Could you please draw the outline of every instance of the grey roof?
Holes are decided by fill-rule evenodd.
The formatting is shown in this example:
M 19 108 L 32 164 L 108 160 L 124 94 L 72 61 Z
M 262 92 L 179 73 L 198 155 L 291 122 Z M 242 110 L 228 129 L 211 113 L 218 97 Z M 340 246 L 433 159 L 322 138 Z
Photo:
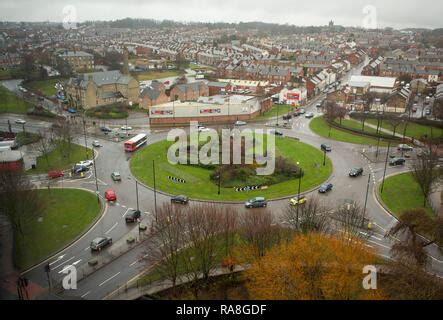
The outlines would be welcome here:
M 132 77 L 128 75 L 122 75 L 119 70 L 114 70 L 110 71 L 99 72 L 80 74 L 76 78 L 72 78 L 67 82 L 70 84 L 75 84 L 80 86 L 86 88 L 91 78 L 97 86 L 100 86 L 110 84 L 128 84 Z
M 65 51 L 59 54 L 62 57 L 93 57 L 93 55 L 85 52 L 83 51 Z
M 199 81 L 197 82 L 193 82 L 185 84 L 180 84 L 176 86 L 178 89 L 184 93 L 188 90 L 196 91 L 200 89 L 200 85 L 204 84 L 203 82 Z
M 208 82 L 208 87 L 217 87 L 224 88 L 230 84 L 226 82 Z

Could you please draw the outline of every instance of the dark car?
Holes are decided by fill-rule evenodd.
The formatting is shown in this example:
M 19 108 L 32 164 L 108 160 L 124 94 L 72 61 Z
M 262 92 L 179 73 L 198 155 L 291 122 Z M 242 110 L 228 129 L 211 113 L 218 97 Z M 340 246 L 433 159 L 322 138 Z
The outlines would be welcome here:
M 133 209 L 129 209 L 125 215 L 125 219 L 126 223 L 136 222 L 141 216 L 141 212 L 139 210 Z
M 103 132 L 108 133 L 113 131 L 108 127 L 104 126 L 103 126 L 99 128 L 101 129 L 100 130 Z
M 406 161 L 404 158 L 394 158 L 390 160 L 389 163 L 390 166 L 397 166 L 404 165 Z
M 187 197 L 183 195 L 179 195 L 171 198 L 171 203 L 186 204 L 188 204 L 189 200 L 188 197 Z
M 326 152 L 331 152 L 332 150 L 331 146 L 328 144 L 321 144 L 321 150 L 325 151 Z
M 95 238 L 92 242 L 91 240 L 90 247 L 91 251 L 100 251 L 105 247 L 108 245 L 112 244 L 112 238 L 108 237 L 97 237 L 99 238 Z
M 318 191 L 320 193 L 327 193 L 327 192 L 332 190 L 333 186 L 332 183 L 329 183 L 321 185 Z
M 265 207 L 267 206 L 267 202 L 265 198 L 261 197 L 256 197 L 251 199 L 246 202 L 245 203 L 245 207 L 248 208 L 256 208 Z
M 289 120 L 293 117 L 292 116 L 290 113 L 289 115 L 285 115 L 283 116 L 283 120 Z
M 413 147 L 410 146 L 406 144 L 400 144 L 397 149 L 400 151 L 413 151 Z
M 83 172 L 86 172 L 90 169 L 86 166 L 84 165 L 75 165 L 73 169 L 72 170 L 73 173 L 75 174 L 79 174 Z
M 349 172 L 349 176 L 351 177 L 355 177 L 359 176 L 363 174 L 363 168 L 354 168 Z
M 276 136 L 283 136 L 283 132 L 282 132 L 278 130 L 271 130 L 271 134 L 272 134 Z

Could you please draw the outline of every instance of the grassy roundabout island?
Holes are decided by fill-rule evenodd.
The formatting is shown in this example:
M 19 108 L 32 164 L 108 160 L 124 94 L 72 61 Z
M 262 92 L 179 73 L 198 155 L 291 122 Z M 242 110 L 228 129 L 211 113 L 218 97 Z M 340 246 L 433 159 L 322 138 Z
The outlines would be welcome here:
M 100 213 L 100 205 L 95 194 L 83 190 L 73 189 L 40 189 L 38 192 L 41 199 L 45 206 L 42 214 L 27 222 L 23 226 L 23 235 L 16 235 L 15 246 L 16 250 L 15 261 L 16 265 L 19 270 L 24 270 L 38 263 L 67 245 L 86 230 L 96 219 Z
M 251 175 L 251 171 L 246 168 L 242 168 L 230 173 L 229 179 L 222 174 L 222 177 L 226 178 L 222 185 L 220 195 L 218 195 L 218 186 L 217 179 L 213 179 L 218 169 L 194 165 L 174 165 L 169 163 L 167 159 L 167 151 L 172 142 L 162 141 L 145 147 L 132 158 L 130 165 L 132 173 L 142 182 L 153 188 L 153 176 L 152 161 L 155 160 L 156 172 L 155 176 L 157 189 L 172 195 L 183 194 L 193 199 L 231 201 L 243 201 L 256 196 L 261 196 L 272 199 L 294 195 L 298 192 L 298 174 L 290 175 L 276 173 L 271 176 L 261 176 Z M 284 167 L 298 168 L 295 163 L 299 162 L 304 174 L 301 183 L 301 192 L 309 190 L 319 185 L 329 177 L 332 171 L 332 162 L 326 157 L 326 165 L 323 167 L 323 154 L 320 150 L 290 138 L 276 138 L 276 158 L 284 159 Z M 251 191 L 237 192 L 235 187 L 251 186 L 251 184 L 263 186 L 268 184 L 267 188 Z M 168 176 L 184 180 L 185 182 L 173 182 Z

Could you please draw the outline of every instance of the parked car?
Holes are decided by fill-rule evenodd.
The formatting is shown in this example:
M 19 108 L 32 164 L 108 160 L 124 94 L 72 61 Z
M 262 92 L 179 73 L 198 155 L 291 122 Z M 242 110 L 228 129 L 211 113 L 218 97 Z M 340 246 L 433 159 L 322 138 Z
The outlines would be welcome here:
M 425 111 L 425 115 L 431 115 L 432 111 L 431 113 L 431 109 L 426 109 Z
M 310 112 L 306 114 L 305 113 L 305 118 L 308 118 L 309 119 L 314 117 L 314 113 Z
M 188 197 L 187 197 L 183 195 L 177 195 L 179 196 L 175 196 L 171 198 L 171 203 L 186 204 L 188 204 L 189 200 Z
M 300 114 L 305 114 L 305 109 L 301 109 L 299 110 Z
M 292 118 L 292 114 L 289 114 L 285 115 L 282 117 L 284 121 L 285 120 L 290 120 Z
M 111 201 L 115 201 L 117 200 L 116 193 L 111 189 L 107 189 L 109 190 L 106 190 L 104 195 L 105 195 L 106 200 Z
M 120 129 L 125 131 L 129 131 L 133 129 L 132 128 L 131 126 L 123 125 Z
M 86 166 L 82 165 L 75 165 L 72 170 L 73 174 L 79 174 L 83 172 L 86 172 L 90 169 Z
M 76 164 L 76 166 L 84 166 L 89 167 L 93 166 L 93 160 L 83 160 L 85 161 L 81 161 Z
M 300 196 L 300 198 L 296 197 L 295 198 L 291 198 L 289 202 L 290 205 L 295 206 L 305 204 L 307 200 L 304 196 Z
M 26 121 L 22 119 L 16 119 L 15 122 L 17 124 L 26 124 Z
M 321 103 L 317 103 L 316 106 L 316 108 L 319 108 L 323 105 Z
M 328 144 L 321 144 L 321 150 L 327 152 L 331 152 L 332 150 L 331 146 Z
M 94 147 L 102 147 L 102 146 L 99 141 L 95 140 L 95 142 L 94 140 L 92 144 L 93 146 Z
M 121 176 L 119 172 L 112 172 L 111 175 L 112 180 L 115 181 L 121 181 Z
M 61 177 L 64 177 L 65 173 L 63 171 L 51 170 L 52 171 L 48 171 L 48 178 L 53 179 Z
M 363 168 L 354 168 L 349 172 L 349 176 L 351 177 L 355 177 L 359 176 L 363 174 Z
M 99 128 L 101 129 L 100 130 L 103 132 L 107 133 L 112 132 L 112 129 L 108 128 L 110 127 L 103 126 Z
M 198 132 L 206 132 L 210 131 L 209 128 L 207 128 L 203 126 L 198 126 Z
M 413 147 L 410 146 L 406 144 L 400 144 L 397 149 L 400 151 L 413 151 Z
M 91 241 L 90 246 L 91 251 L 100 251 L 105 247 L 111 244 L 112 244 L 112 238 L 108 237 L 98 237 Z
M 390 159 L 389 164 L 391 166 L 397 166 L 404 165 L 406 161 L 404 158 L 392 158 L 394 159 Z
M 283 136 L 283 132 L 282 132 L 278 130 L 271 130 L 270 133 L 277 136 Z
M 130 208 L 126 213 L 124 217 L 125 217 L 125 219 L 126 223 L 130 223 L 135 222 L 141 217 L 141 213 L 140 210 L 138 210 Z
M 247 123 L 243 121 L 237 121 L 233 124 L 236 126 L 242 126 L 247 125 Z
M 245 202 L 245 207 L 248 208 L 254 208 L 265 207 L 267 206 L 267 202 L 265 198 L 261 197 L 255 197 Z
M 327 193 L 327 192 L 332 190 L 333 186 L 332 183 L 327 183 L 322 185 L 321 185 L 318 191 L 320 193 Z

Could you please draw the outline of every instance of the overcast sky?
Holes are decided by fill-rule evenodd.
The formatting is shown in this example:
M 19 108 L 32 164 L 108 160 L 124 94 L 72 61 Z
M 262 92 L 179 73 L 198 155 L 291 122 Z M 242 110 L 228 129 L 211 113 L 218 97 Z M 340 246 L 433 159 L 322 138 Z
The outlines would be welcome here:
M 364 8 L 369 5 L 376 9 L 377 27 L 384 27 L 390 26 L 395 28 L 414 27 L 439 28 L 443 26 L 443 1 L 437 0 L 373 0 L 369 1 L 363 0 L 244 0 L 72 0 L 68 1 L 62 0 L 0 0 L 0 21 L 62 21 L 68 17 L 67 6 L 73 5 L 76 12 L 76 21 L 95 20 L 113 20 L 127 17 L 138 18 L 150 18 L 162 20 L 220 22 L 258 21 L 302 25 L 326 25 L 332 18 L 336 24 L 347 26 L 362 26 L 376 16 L 369 13 L 374 11 L 370 9 L 364 13 Z

